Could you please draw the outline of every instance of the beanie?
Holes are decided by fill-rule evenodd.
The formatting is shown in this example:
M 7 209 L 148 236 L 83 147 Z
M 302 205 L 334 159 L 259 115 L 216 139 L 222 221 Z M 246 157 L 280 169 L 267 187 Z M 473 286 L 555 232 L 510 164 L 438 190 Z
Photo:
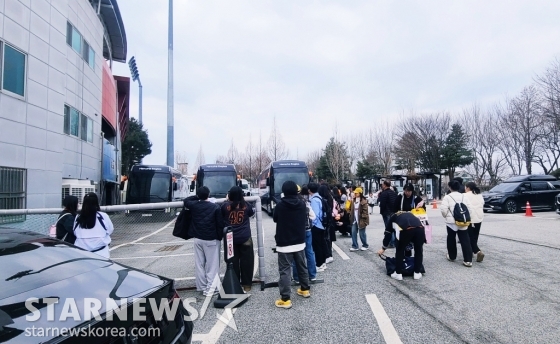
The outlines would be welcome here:
M 292 181 L 286 181 L 282 186 L 282 192 L 283 192 L 285 196 L 293 196 L 297 195 L 298 191 L 298 188 L 296 183 Z

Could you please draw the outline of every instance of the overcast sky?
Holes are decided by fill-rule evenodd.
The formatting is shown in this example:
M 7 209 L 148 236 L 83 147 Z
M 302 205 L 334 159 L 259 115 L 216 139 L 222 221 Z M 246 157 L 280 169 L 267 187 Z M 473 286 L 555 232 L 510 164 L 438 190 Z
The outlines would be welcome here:
M 194 165 L 201 144 L 207 163 L 214 162 L 217 156 L 226 154 L 232 140 L 240 151 L 244 150 L 251 134 L 254 143 L 262 135 L 263 142 L 269 138 L 274 116 L 292 158 L 305 159 L 308 152 L 324 147 L 336 124 L 341 135 L 368 129 L 381 121 L 393 120 L 403 112 L 428 113 L 434 111 L 457 113 L 475 102 L 484 107 L 517 93 L 560 54 L 560 1 L 491 1 L 483 0 L 427 1 L 301 1 L 248 1 L 174 0 L 175 150 L 186 156 L 190 166 Z M 119 5 L 125 26 L 128 43 L 128 58 L 135 55 L 143 86 L 143 120 L 153 144 L 153 153 L 143 161 L 152 164 L 165 164 L 166 156 L 168 0 L 120 0 Z M 138 116 L 138 87 L 133 84 L 129 115 Z M 129 76 L 128 65 L 115 63 L 113 73 Z

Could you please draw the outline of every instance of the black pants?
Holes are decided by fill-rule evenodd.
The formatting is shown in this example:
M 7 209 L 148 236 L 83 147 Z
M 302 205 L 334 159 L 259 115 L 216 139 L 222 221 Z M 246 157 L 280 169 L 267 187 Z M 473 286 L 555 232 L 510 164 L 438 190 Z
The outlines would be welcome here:
M 325 229 L 320 229 L 314 226 L 311 231 L 312 231 L 312 246 L 315 253 L 316 262 L 316 266 L 319 267 L 326 262 L 327 247 L 325 237 Z
M 396 273 L 401 274 L 402 272 L 404 256 L 405 256 L 405 249 L 408 244 L 411 243 L 414 245 L 414 267 L 415 273 L 420 273 L 422 268 L 423 260 L 423 245 L 425 241 L 425 232 L 423 227 L 416 227 L 416 228 L 404 230 L 401 231 L 399 239 L 397 242 L 395 258 L 396 258 Z
M 254 263 L 254 255 L 253 242 L 251 237 L 247 241 L 241 244 L 234 244 L 234 256 L 232 257 L 234 270 L 238 279 L 240 279 L 242 286 L 252 286 Z
M 447 247 L 449 258 L 453 260 L 457 258 L 457 251 L 456 236 L 458 236 L 461 245 L 463 256 L 463 262 L 472 262 L 472 257 L 473 257 L 469 235 L 467 230 L 461 230 L 455 231 L 447 226 L 447 234 L 448 232 L 447 241 Z
M 332 242 L 330 229 L 326 229 L 328 230 L 325 230 L 325 238 L 326 248 L 325 257 L 327 258 L 332 257 Z
M 481 227 L 481 223 L 471 223 L 471 224 L 468 229 L 468 232 L 473 253 L 477 253 L 481 250 L 478 246 L 478 240 L 480 232 Z

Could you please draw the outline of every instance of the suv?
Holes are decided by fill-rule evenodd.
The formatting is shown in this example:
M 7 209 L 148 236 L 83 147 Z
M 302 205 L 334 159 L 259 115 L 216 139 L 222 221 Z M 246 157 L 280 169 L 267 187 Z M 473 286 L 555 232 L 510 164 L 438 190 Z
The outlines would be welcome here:
M 554 186 L 559 182 L 554 176 L 546 175 L 526 175 L 512 177 L 491 189 L 488 193 L 483 193 L 484 202 L 484 211 L 491 210 L 495 210 L 504 211 L 508 213 L 514 213 L 520 210 L 524 210 L 528 201 L 532 209 L 555 209 L 555 197 L 560 193 L 560 189 Z

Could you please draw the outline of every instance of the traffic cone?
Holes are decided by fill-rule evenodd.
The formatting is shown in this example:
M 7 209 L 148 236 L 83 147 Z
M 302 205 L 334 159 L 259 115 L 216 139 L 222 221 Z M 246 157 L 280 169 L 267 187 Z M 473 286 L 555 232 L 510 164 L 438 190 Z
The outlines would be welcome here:
M 220 289 L 220 294 L 218 294 L 218 298 L 214 302 L 214 308 L 224 308 L 232 302 L 238 299 L 240 295 L 245 295 L 239 280 L 236 275 L 233 267 L 233 263 L 229 262 L 227 266 L 226 272 L 223 279 L 222 284 L 222 288 L 223 292 L 226 297 L 222 298 L 222 292 Z M 238 303 L 236 307 L 240 306 L 248 300 L 245 298 L 240 302 Z M 225 298 L 228 296 L 233 296 L 233 298 Z
M 527 201 L 526 206 L 526 211 L 525 216 L 529 217 L 533 217 L 533 215 L 531 207 L 529 201 Z
M 432 209 L 437 209 L 437 201 L 435 200 L 433 200 L 433 204 L 432 202 L 433 206 Z

